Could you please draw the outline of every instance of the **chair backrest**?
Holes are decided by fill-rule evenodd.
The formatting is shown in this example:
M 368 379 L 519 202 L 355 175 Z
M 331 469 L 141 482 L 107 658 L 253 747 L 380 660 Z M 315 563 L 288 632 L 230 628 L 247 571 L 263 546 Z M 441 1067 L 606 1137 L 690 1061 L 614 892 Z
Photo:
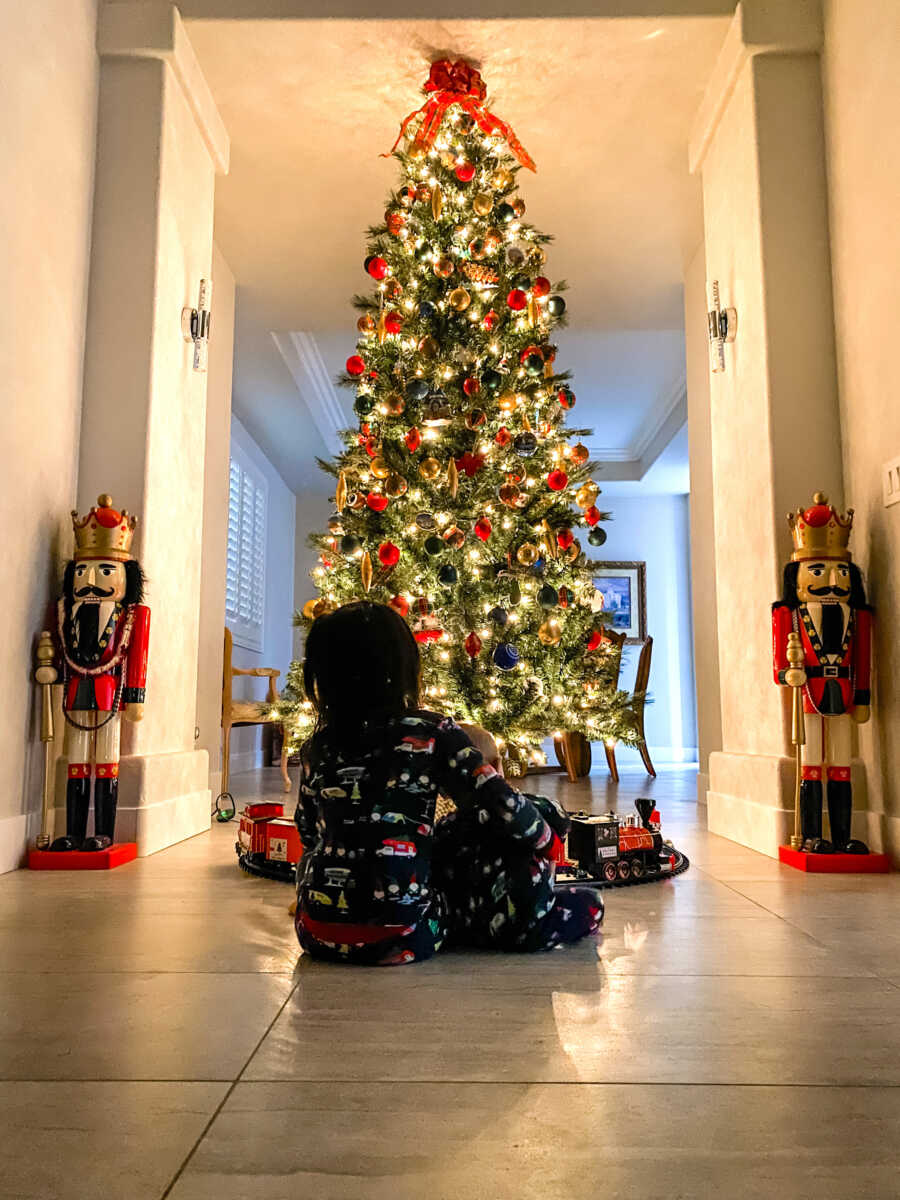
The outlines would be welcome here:
M 223 714 L 228 714 L 231 708 L 232 696 L 233 668 L 232 664 L 233 656 L 233 636 L 231 631 L 226 625 L 224 632 L 223 677 L 223 689 L 222 706 Z
M 649 680 L 653 641 L 652 637 L 648 636 L 645 640 L 641 649 L 636 672 L 634 687 L 634 693 L 645 693 Z M 637 702 L 638 708 L 643 709 L 644 699 L 641 695 Z
M 611 643 L 613 648 L 615 671 L 612 683 L 615 688 L 618 684 L 618 681 L 621 670 L 622 653 L 626 638 L 626 631 L 618 633 L 608 628 L 604 628 L 603 633 L 603 638 L 605 642 Z

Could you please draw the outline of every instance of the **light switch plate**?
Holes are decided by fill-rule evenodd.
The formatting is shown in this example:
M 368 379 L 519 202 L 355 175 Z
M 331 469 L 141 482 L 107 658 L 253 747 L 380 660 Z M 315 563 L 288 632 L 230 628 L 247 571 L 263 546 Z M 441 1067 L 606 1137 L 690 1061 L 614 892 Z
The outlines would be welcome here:
M 898 457 L 884 464 L 882 470 L 883 496 L 885 507 L 900 503 L 900 455 Z

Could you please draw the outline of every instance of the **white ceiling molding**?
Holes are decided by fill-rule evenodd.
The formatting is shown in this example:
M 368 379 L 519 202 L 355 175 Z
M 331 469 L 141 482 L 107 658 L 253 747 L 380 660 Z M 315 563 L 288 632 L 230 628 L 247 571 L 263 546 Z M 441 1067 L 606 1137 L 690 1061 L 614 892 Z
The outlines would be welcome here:
M 592 445 L 588 447 L 591 459 L 601 464 L 605 479 L 620 481 L 640 481 L 687 420 L 686 377 L 682 374 L 654 408 L 635 442 L 625 447 L 609 448 Z
M 346 427 L 346 420 L 336 395 L 332 381 L 313 334 L 301 331 L 284 333 L 271 332 L 272 338 L 290 372 L 300 394 L 330 453 L 337 453 L 342 447 L 340 431 Z

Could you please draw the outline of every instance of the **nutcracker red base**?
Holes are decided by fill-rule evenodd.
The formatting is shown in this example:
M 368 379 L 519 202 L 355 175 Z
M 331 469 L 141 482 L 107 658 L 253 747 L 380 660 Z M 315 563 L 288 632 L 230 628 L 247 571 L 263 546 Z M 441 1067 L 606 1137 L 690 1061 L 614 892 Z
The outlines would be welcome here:
M 889 873 L 892 869 L 891 860 L 887 855 L 878 853 L 860 854 L 845 854 L 841 853 L 823 854 L 815 854 L 800 850 L 796 850 L 786 845 L 779 845 L 779 860 L 784 864 L 808 873 L 845 874 Z
M 76 851 L 56 852 L 34 849 L 29 851 L 27 865 L 32 870 L 76 871 L 91 870 L 110 870 L 137 859 L 137 843 L 116 843 L 103 850 L 95 851 Z

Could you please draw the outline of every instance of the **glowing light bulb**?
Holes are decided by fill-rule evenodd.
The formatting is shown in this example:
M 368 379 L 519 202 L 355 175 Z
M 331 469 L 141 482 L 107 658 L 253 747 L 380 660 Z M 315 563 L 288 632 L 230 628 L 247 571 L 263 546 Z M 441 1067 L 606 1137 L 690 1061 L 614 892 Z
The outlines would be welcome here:
M 552 702 L 554 705 L 559 706 L 563 704 L 564 698 L 560 695 L 554 695 L 552 698 Z

